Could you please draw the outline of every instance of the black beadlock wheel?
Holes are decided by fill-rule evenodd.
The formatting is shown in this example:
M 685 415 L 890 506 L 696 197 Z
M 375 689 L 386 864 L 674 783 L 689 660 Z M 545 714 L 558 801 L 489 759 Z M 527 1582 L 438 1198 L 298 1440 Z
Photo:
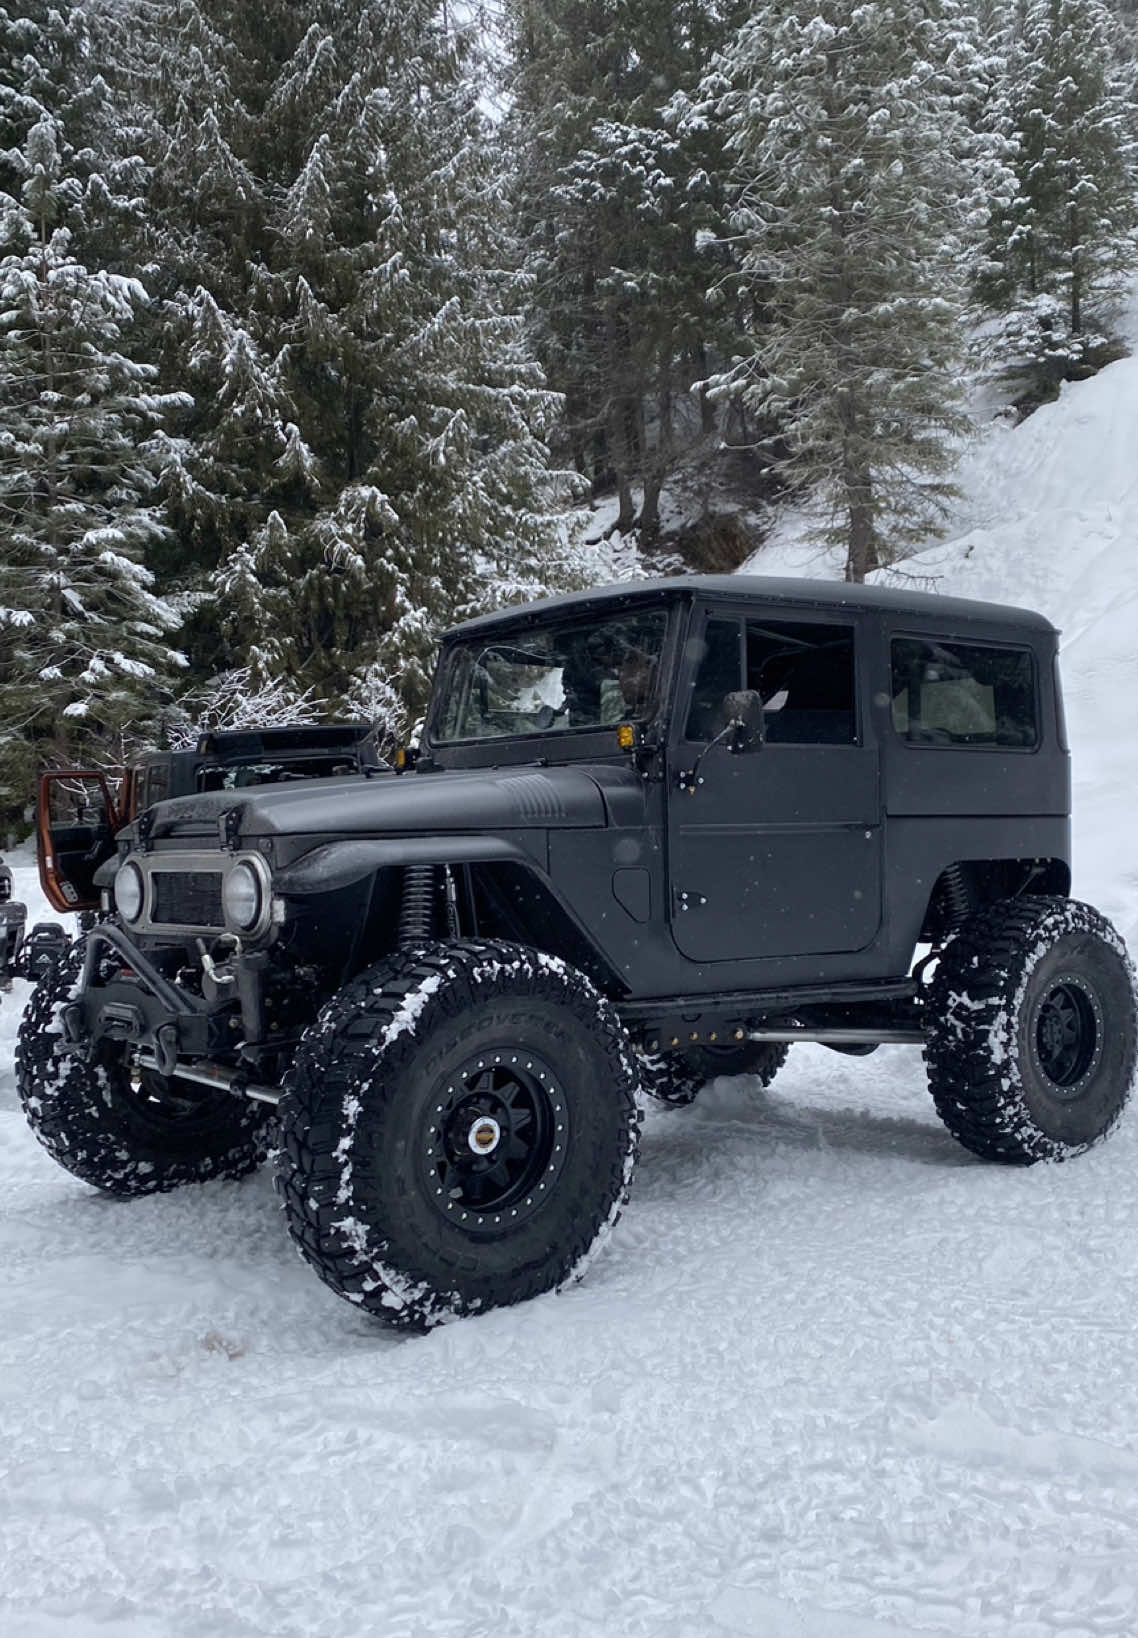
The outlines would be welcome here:
M 465 941 L 397 954 L 361 975 L 329 1002 L 306 1034 L 285 1085 L 277 1179 L 288 1227 L 303 1257 L 336 1293 L 397 1326 L 422 1330 L 456 1317 L 520 1301 L 574 1280 L 620 1214 L 637 1152 L 636 1077 L 626 1039 L 613 1009 L 582 973 L 527 947 L 488 941 Z
M 963 1145 L 984 1158 L 1019 1165 L 1074 1157 L 1105 1137 L 1120 1117 L 1132 1085 L 1138 1053 L 1138 1026 L 1134 974 L 1120 936 L 1095 909 L 1072 900 L 1040 898 L 1000 902 L 971 917 L 942 954 L 928 997 L 929 1034 L 925 1053 L 932 1095 L 941 1119 Z
M 788 1058 L 789 1045 L 776 1042 L 743 1042 L 678 1050 L 668 1050 L 641 1054 L 638 1059 L 642 1089 L 646 1095 L 673 1106 L 689 1106 L 709 1081 L 719 1076 L 754 1075 L 765 1090 Z
M 90 1055 L 63 1050 L 64 1036 L 59 1019 L 62 1006 L 70 999 L 83 966 L 87 941 L 78 940 L 36 986 L 21 1023 L 16 1048 L 17 1085 L 23 1110 L 36 1137 L 59 1164 L 88 1184 L 119 1197 L 141 1196 L 217 1178 L 235 1178 L 251 1172 L 266 1158 L 273 1119 L 272 1107 L 252 1103 L 220 1090 L 135 1068 L 127 1045 L 106 1041 L 97 1043 Z

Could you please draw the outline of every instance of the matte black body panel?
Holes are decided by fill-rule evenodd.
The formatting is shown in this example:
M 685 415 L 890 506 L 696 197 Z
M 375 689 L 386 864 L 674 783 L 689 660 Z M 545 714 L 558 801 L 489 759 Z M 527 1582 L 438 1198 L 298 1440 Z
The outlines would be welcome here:
M 262 850 L 274 873 L 273 892 L 288 902 L 285 937 L 290 960 L 301 958 L 307 937 L 327 967 L 336 954 L 347 969 L 393 947 L 405 866 L 450 863 L 463 931 L 527 939 L 580 965 L 621 1001 L 681 1000 L 793 992 L 871 997 L 906 980 L 947 872 L 966 866 L 968 887 L 980 896 L 1032 890 L 1037 876 L 1061 892 L 1069 879 L 1069 774 L 1055 674 L 1056 632 L 1037 614 L 896 590 L 732 576 L 698 576 L 611 588 L 471 622 L 452 636 L 523 628 L 546 613 L 658 604 L 670 611 L 659 710 L 622 749 L 615 727 L 432 747 L 429 726 L 419 770 L 399 777 L 351 778 L 196 795 L 152 809 L 147 845 L 159 851 L 229 845 Z M 851 688 L 842 743 L 807 740 L 752 744 L 737 755 L 724 743 L 684 738 L 707 618 L 804 626 L 836 629 Z M 890 644 L 899 637 L 1018 647 L 1033 654 L 1040 742 L 1031 749 L 911 743 L 894 724 Z
M 224 812 L 237 811 L 241 837 L 331 833 L 358 836 L 428 832 L 494 832 L 526 825 L 552 829 L 603 826 L 606 812 L 597 785 L 585 769 L 560 766 L 546 770 L 478 771 L 346 778 L 207 793 L 154 807 L 152 835 L 189 834 L 217 822 Z
M 448 835 L 444 838 L 432 836 L 365 839 L 327 843 L 315 848 L 274 875 L 274 891 L 285 897 L 305 897 L 329 892 L 370 878 L 377 870 L 410 864 L 463 863 L 503 860 L 532 864 L 532 855 L 517 843 L 502 836 Z
M 956 818 L 891 818 L 887 827 L 885 874 L 889 884 L 889 916 L 884 930 L 886 958 L 894 965 L 910 960 L 931 895 L 946 863 L 983 865 L 992 860 L 1025 861 L 1025 874 L 1030 860 L 1059 860 L 1065 867 L 1070 857 L 1070 824 L 1066 815 L 1023 815 L 972 820 L 964 837 Z M 1069 888 L 1069 875 L 1061 891 Z
M 1039 630 L 1033 623 L 1005 618 L 1011 612 L 993 609 L 982 627 L 947 611 L 940 621 L 878 618 L 870 622 L 876 650 L 872 664 L 881 684 L 872 701 L 872 728 L 882 747 L 883 807 L 888 816 L 956 816 L 960 821 L 1002 815 L 1068 815 L 1070 810 L 1069 760 L 1061 733 L 1062 707 L 1056 684 L 1058 635 L 1045 621 Z M 986 643 L 1033 652 L 1040 742 L 1032 748 L 985 746 L 920 745 L 907 742 L 894 729 L 889 697 L 890 645 L 894 639 L 931 638 L 945 642 Z

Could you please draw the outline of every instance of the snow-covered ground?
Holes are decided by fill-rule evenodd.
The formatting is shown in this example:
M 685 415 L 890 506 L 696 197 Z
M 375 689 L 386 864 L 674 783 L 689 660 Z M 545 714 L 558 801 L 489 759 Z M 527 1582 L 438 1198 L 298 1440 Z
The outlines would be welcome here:
M 15 1112 L 10 1053 L 20 995 L 0 1007 L 0 1626 L 4 1638 L 874 1638 L 1136 1638 L 1138 1612 L 1138 1107 L 1104 1147 L 1071 1165 L 1012 1172 L 974 1162 L 935 1121 L 916 1049 L 884 1049 L 866 1061 L 799 1047 L 768 1095 L 744 1079 L 716 1082 L 691 1110 L 651 1113 L 632 1205 L 586 1283 L 568 1293 L 408 1339 L 389 1335 L 331 1296 L 294 1257 L 265 1176 L 122 1205 L 97 1196 L 48 1160 Z M 1014 430 L 994 426 L 968 456 L 959 538 L 905 567 L 951 591 L 1037 605 L 1062 625 L 1076 783 L 1078 892 L 1102 905 L 1138 948 L 1138 858 L 1130 803 L 1138 778 L 1138 628 L 1134 544 L 1138 536 L 1138 361 L 1126 360 Z M 790 544 L 763 559 L 764 570 L 794 566 Z M 34 905 L 38 894 L 25 861 L 16 886 Z

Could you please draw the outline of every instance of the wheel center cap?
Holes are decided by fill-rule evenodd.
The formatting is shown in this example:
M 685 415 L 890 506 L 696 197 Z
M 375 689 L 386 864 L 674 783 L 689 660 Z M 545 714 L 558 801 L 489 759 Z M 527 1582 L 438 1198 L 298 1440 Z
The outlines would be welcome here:
M 491 1117 L 483 1115 L 478 1118 L 469 1129 L 467 1136 L 467 1144 L 473 1154 L 483 1156 L 492 1153 L 499 1144 L 501 1137 L 501 1129 L 497 1121 Z

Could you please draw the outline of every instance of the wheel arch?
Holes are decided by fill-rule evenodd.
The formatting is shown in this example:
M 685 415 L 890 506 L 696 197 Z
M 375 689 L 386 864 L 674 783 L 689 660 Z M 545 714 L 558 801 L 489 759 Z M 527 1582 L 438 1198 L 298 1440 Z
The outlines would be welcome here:
M 344 980 L 396 949 L 401 873 L 409 868 L 434 867 L 439 879 L 449 866 L 458 881 L 459 935 L 511 940 L 557 957 L 586 974 L 601 992 L 615 998 L 627 989 L 613 963 L 595 943 L 534 856 L 513 838 L 498 836 L 441 836 L 349 840 L 322 845 L 278 873 L 274 880 L 274 893 L 303 903 L 324 895 L 355 889 L 365 903 L 354 944 L 345 967 Z M 440 923 L 445 911 L 437 906 Z
M 1006 857 L 1002 858 L 955 860 L 941 870 L 929 895 L 919 935 L 919 942 L 937 944 L 976 911 L 1004 899 L 1043 896 L 1065 898 L 1070 895 L 1071 875 L 1069 862 L 1061 857 L 1039 858 Z
M 614 965 L 597 945 L 554 887 L 550 878 L 535 868 L 531 860 L 486 860 L 471 866 L 478 935 L 510 940 L 560 958 L 589 977 L 601 992 L 613 999 L 625 993 L 627 988 Z

